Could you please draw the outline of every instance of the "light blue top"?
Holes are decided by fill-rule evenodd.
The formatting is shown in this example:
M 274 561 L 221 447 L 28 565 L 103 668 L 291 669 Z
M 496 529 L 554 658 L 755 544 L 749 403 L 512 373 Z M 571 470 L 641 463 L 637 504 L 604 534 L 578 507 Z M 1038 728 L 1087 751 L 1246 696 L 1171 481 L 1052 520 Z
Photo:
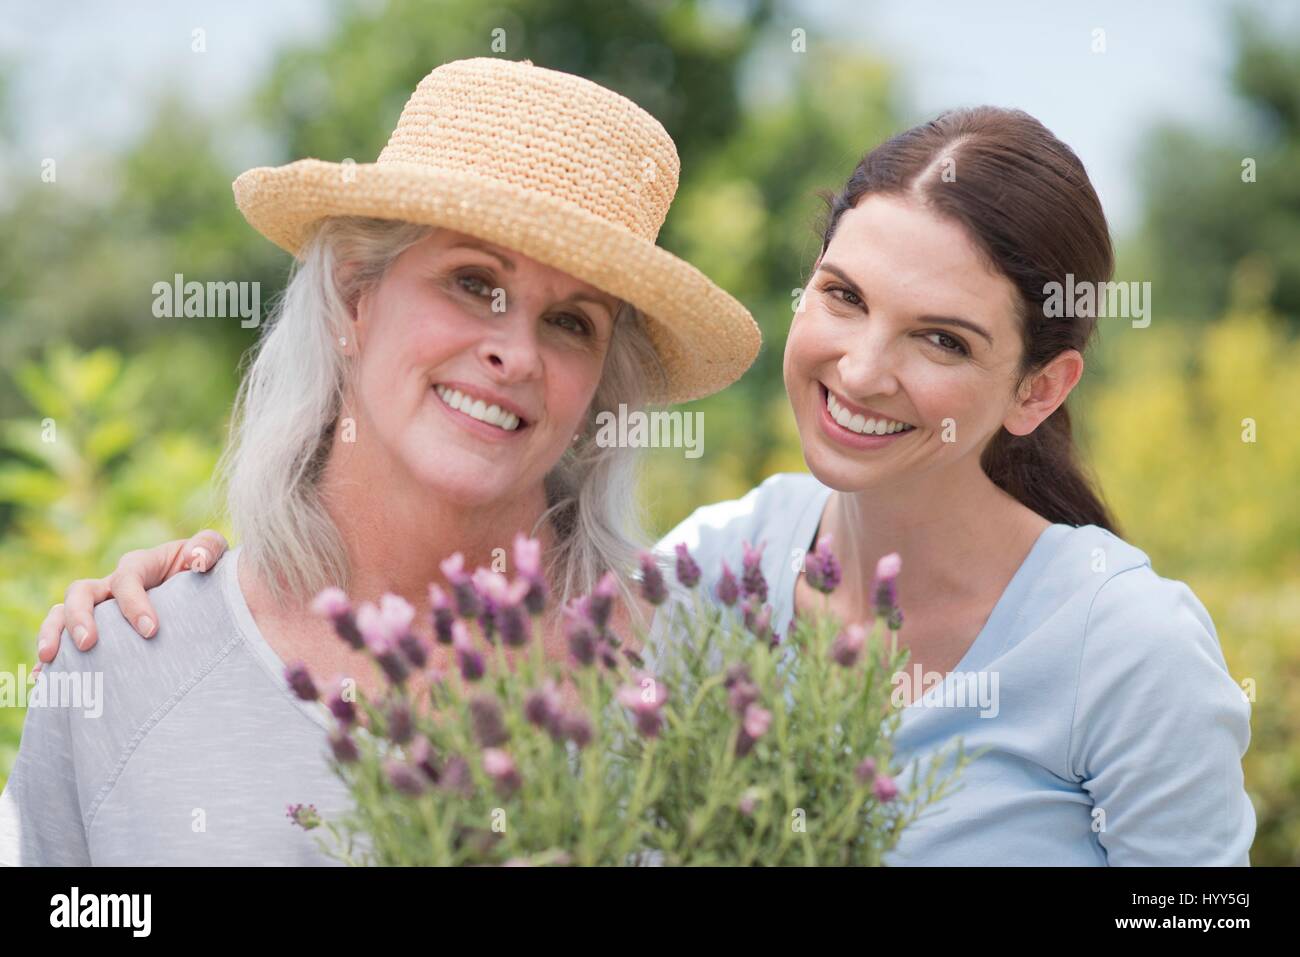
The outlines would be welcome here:
M 1250 739 L 1250 703 L 1227 670 L 1213 623 L 1187 584 L 1157 576 L 1145 554 L 1102 528 L 1054 524 L 1044 531 L 1012 579 L 964 658 L 943 681 L 901 712 L 893 770 L 904 790 L 939 750 L 951 754 L 959 736 L 969 752 L 989 748 L 961 771 L 958 790 L 932 805 L 908 828 L 885 861 L 892 865 L 1072 865 L 1247 866 L 1257 820 L 1243 782 L 1241 761 Z M 774 475 L 740 499 L 701 507 L 656 546 L 669 559 L 676 543 L 684 541 L 705 573 L 701 585 L 711 597 L 724 558 L 738 575 L 743 541 L 767 542 L 762 559 L 776 629 L 784 635 L 792 619 L 797 567 L 814 537 L 831 490 L 806 473 Z

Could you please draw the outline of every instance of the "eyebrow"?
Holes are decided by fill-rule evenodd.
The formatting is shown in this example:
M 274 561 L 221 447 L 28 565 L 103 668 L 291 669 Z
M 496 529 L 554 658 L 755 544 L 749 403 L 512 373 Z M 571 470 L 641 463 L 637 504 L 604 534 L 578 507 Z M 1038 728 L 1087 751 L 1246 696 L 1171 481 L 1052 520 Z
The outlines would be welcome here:
M 447 248 L 451 249 L 466 248 L 481 252 L 496 258 L 507 272 L 515 272 L 515 264 L 510 260 L 488 245 L 468 237 Z M 612 307 L 605 301 L 588 293 L 578 292 L 568 297 L 563 301 L 574 302 L 584 301 L 605 309 L 612 320 L 617 314 L 617 307 Z
M 509 272 L 515 272 L 515 264 L 502 254 L 486 244 L 470 239 L 466 239 L 457 242 L 448 248 L 453 249 L 463 248 L 472 249 L 489 255 L 497 259 L 505 270 Z
M 993 338 L 987 331 L 977 324 L 969 320 L 963 318 L 932 315 L 927 314 L 917 317 L 917 321 L 921 323 L 929 323 L 964 328 L 982 337 L 992 346 Z M 823 261 L 819 268 L 832 274 L 840 280 L 859 298 L 865 300 L 867 298 L 858 285 L 842 270 L 833 264 Z

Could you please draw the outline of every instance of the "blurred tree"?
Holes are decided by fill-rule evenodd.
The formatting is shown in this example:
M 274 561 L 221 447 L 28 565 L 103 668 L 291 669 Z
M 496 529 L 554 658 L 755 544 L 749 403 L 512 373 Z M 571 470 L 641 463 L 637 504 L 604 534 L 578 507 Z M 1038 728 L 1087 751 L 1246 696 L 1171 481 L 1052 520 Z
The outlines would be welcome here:
M 1244 8 L 1232 18 L 1235 53 L 1234 88 L 1244 102 L 1243 127 L 1227 137 L 1220 131 L 1200 133 L 1169 124 L 1152 131 L 1140 161 L 1148 210 L 1140 245 L 1146 252 L 1134 278 L 1151 279 L 1161 314 L 1206 319 L 1222 315 L 1228 306 L 1231 278 L 1238 263 L 1248 258 L 1274 278 L 1261 305 L 1269 307 L 1300 329 L 1300 180 L 1294 173 L 1300 166 L 1300 36 L 1281 36 Z

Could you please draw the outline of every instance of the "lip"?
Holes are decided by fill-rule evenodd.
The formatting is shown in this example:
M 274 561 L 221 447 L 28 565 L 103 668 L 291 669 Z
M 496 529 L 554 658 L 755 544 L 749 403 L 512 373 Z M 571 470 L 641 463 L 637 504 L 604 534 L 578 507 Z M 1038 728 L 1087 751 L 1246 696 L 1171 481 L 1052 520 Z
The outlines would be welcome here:
M 819 422 L 823 432 L 831 440 L 854 449 L 874 449 L 884 447 L 917 431 L 915 427 L 911 430 L 884 435 L 866 435 L 855 432 L 842 426 L 831 416 L 826 403 L 828 387 L 818 381 L 818 392 L 820 409 Z M 874 418 L 892 418 L 843 401 L 837 393 L 836 399 L 849 409 Z
M 481 390 L 467 388 L 463 385 L 450 382 L 439 382 L 429 386 L 429 393 L 433 402 L 459 425 L 475 435 L 490 441 L 506 442 L 518 439 L 530 426 L 513 404 L 497 404 L 519 417 L 521 423 L 515 430 L 509 431 L 479 420 L 446 404 L 436 392 L 436 385 L 442 385 L 472 395 L 477 399 L 488 401 L 488 396 Z

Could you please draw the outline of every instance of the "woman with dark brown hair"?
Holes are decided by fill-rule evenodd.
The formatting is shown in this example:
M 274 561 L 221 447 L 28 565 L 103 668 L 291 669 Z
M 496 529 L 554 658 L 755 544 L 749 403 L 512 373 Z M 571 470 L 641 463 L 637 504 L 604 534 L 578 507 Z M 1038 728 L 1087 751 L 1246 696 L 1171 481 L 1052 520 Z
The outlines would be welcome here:
M 1081 377 L 1096 312 L 1044 307 L 1058 284 L 1101 292 L 1113 273 L 1113 253 L 1104 214 L 1079 158 L 1037 120 L 1020 111 L 986 107 L 950 112 L 884 142 L 865 156 L 830 203 L 821 250 L 787 339 L 783 374 L 811 474 L 774 475 L 740 500 L 700 508 L 660 543 L 665 551 L 684 543 L 709 571 L 749 542 L 765 542 L 761 566 L 772 588 L 773 625 L 783 633 L 795 614 L 822 606 L 802 572 L 802 556 L 832 539 L 844 579 L 828 600 L 842 622 L 871 619 L 876 563 L 893 551 L 903 559 L 896 585 L 906 616 L 899 636 L 911 659 L 894 681 L 894 702 L 902 709 L 895 758 L 914 773 L 956 738 L 981 754 L 962 774 L 960 788 L 907 828 L 885 863 L 939 865 L 1248 865 L 1256 815 L 1243 786 L 1241 760 L 1249 741 L 1250 704 L 1227 671 L 1212 621 L 1186 584 L 1157 576 L 1146 555 L 1117 536 L 1117 526 L 1078 463 L 1065 400 Z
M 962 773 L 961 786 L 908 828 L 887 864 L 1117 865 L 1248 865 L 1256 815 L 1243 786 L 1241 759 L 1249 743 L 1250 705 L 1228 672 L 1211 618 L 1186 584 L 1159 577 L 1145 554 L 1125 541 L 1078 461 L 1065 401 L 1084 371 L 1083 353 L 1096 327 L 1095 310 L 1046 308 L 1056 284 L 1100 293 L 1112 277 L 1113 251 L 1101 204 L 1078 157 L 1039 122 L 1021 111 L 983 107 L 950 112 L 893 138 L 867 153 L 829 206 L 822 247 L 787 339 L 783 374 L 811 474 L 774 475 L 741 499 L 700 508 L 659 543 L 665 554 L 684 543 L 711 576 L 747 542 L 764 544 L 759 564 L 771 589 L 772 625 L 784 634 L 795 615 L 822 606 L 802 572 L 805 553 L 832 540 L 844 577 L 828 604 L 843 622 L 873 616 L 875 570 L 882 555 L 902 555 L 897 595 L 907 614 L 899 637 L 911 660 L 893 683 L 901 718 L 895 756 L 901 770 L 919 770 L 957 738 L 980 755 Z M 172 543 L 113 584 L 133 597 L 176 556 L 182 543 Z M 69 615 L 84 616 L 90 596 L 70 594 Z

